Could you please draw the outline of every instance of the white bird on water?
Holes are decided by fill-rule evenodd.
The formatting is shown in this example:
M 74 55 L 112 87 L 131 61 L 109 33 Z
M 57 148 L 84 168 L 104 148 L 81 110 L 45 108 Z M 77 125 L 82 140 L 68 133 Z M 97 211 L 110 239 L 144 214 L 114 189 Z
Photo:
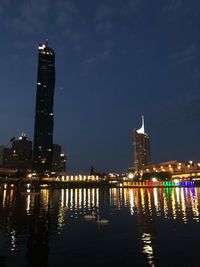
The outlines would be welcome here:
M 86 215 L 83 216 L 85 220 L 92 220 L 96 219 L 96 215 L 93 211 L 92 214 Z
M 99 224 L 108 224 L 109 222 L 109 220 L 105 219 L 100 219 L 100 218 L 99 214 L 97 217 L 97 221 L 95 221 Z

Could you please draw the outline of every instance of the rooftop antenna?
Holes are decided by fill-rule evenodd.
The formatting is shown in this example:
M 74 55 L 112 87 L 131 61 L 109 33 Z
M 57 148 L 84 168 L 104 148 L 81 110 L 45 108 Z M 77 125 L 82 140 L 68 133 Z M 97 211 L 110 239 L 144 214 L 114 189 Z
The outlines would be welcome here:
M 48 46 L 48 39 L 49 38 L 45 39 L 45 45 Z

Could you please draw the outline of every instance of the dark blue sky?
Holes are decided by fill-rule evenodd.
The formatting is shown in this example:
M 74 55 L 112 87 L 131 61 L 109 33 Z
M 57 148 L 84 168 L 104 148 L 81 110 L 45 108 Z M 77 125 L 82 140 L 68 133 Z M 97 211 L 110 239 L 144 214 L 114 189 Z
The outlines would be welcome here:
M 37 47 L 38 43 L 48 38 L 49 44 L 56 52 L 55 128 L 54 135 L 54 142 L 62 145 L 65 152 L 68 156 L 68 169 L 70 173 L 88 172 L 91 165 L 98 171 L 126 171 L 128 167 L 132 165 L 132 129 L 140 127 L 141 115 L 145 114 L 146 130 L 151 136 L 152 158 L 154 162 L 176 159 L 181 160 L 199 160 L 200 109 L 200 2 L 196 0 L 159 0 L 155 1 L 139 0 L 7 0 L 0 0 L 0 26 L 1 38 L 0 47 L 1 51 L 0 66 L 1 95 L 0 100 L 0 144 L 8 145 L 11 137 L 18 136 L 24 131 L 31 140 L 33 136 L 38 51 Z

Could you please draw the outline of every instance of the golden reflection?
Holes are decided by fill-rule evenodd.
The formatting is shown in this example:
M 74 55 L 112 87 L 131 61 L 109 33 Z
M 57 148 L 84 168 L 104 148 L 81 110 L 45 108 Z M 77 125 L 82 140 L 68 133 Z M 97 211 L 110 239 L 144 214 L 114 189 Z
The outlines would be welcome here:
M 9 195 L 9 207 L 12 208 L 13 202 L 13 190 L 14 189 L 10 190 Z
M 60 234 L 63 229 L 64 225 L 65 209 L 65 191 L 63 188 L 61 191 L 61 195 L 60 204 L 58 212 L 58 234 Z
M 172 211 L 173 219 L 176 219 L 177 215 L 176 203 L 175 199 L 175 195 L 176 191 L 174 189 L 172 192 Z
M 3 191 L 3 200 L 2 204 L 5 209 L 6 206 L 6 202 L 7 190 L 5 188 Z
M 99 207 L 99 189 L 97 188 L 81 188 L 77 189 L 64 189 L 69 193 L 66 193 L 68 197 L 66 198 L 65 203 L 65 207 L 69 207 L 70 212 L 75 212 L 77 218 L 78 213 L 79 214 L 84 214 L 88 211 L 91 211 Z M 74 215 L 70 216 L 73 217 L 73 216 Z
M 46 210 L 47 211 L 48 211 L 49 203 L 49 193 L 51 192 L 47 189 L 42 189 L 40 194 L 41 198 L 41 205 L 42 209 Z
M 30 206 L 31 198 L 30 194 L 29 194 L 26 199 L 26 210 L 27 214 L 30 214 Z
M 142 245 L 142 253 L 144 253 L 147 257 L 148 262 L 151 267 L 154 267 L 155 266 L 154 261 L 154 253 L 152 244 L 151 235 L 150 233 L 143 233 L 141 237 Z
M 150 219 L 156 216 L 163 216 L 167 220 L 171 219 L 176 220 L 177 218 L 181 219 L 184 223 L 188 223 L 188 216 L 197 222 L 200 222 L 200 215 L 198 194 L 200 197 L 200 189 L 197 194 L 197 188 L 155 188 L 151 189 L 147 188 L 124 188 L 123 191 L 124 194 L 122 194 L 121 189 L 110 189 L 110 206 L 116 206 L 120 208 L 124 206 L 129 207 L 131 215 L 133 215 L 135 210 L 136 210 L 143 215 L 148 214 Z M 123 200 L 119 199 L 123 196 Z
M 135 207 L 134 202 L 134 194 L 132 189 L 130 192 L 130 212 L 132 216 L 134 213 L 134 205 Z
M 182 219 L 184 223 L 187 223 L 187 218 L 186 209 L 185 200 L 184 189 L 186 188 L 181 188 L 180 192 L 181 206 L 182 215 Z
M 199 215 L 200 215 L 199 211 L 199 207 L 197 195 L 197 191 L 196 188 L 192 188 L 194 189 L 191 189 L 190 194 L 190 200 L 192 204 L 192 209 L 194 217 L 194 220 L 197 222 L 199 222 Z
M 157 213 L 159 209 L 158 195 L 158 188 L 153 188 L 154 203 L 154 205 L 156 209 Z
M 164 218 L 167 219 L 168 217 L 168 206 L 167 195 L 163 193 L 163 203 L 164 207 L 163 205 Z
M 150 214 L 151 216 L 152 214 L 152 207 L 151 202 L 152 192 L 151 194 L 149 190 L 147 191 L 148 197 L 148 207 Z
M 142 210 L 144 213 L 145 209 L 145 200 L 144 189 L 142 188 L 140 189 L 141 199 Z

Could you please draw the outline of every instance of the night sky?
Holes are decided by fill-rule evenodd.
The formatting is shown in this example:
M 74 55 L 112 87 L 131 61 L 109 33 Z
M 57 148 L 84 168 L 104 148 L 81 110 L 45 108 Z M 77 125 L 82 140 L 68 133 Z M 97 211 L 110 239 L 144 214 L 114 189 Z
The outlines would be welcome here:
M 88 173 L 92 164 L 97 171 L 104 172 L 110 171 L 125 172 L 132 164 L 132 130 L 141 126 L 141 115 L 144 114 L 146 123 L 145 128 L 151 138 L 151 149 L 153 162 L 173 160 L 198 160 L 200 147 L 199 137 L 200 125 L 200 0 L 159 0 L 155 1 L 143 0 L 21 0 L 0 0 L 0 47 L 1 51 L 0 68 L 1 95 L 0 100 L 0 144 L 8 146 L 10 138 L 20 136 L 22 132 L 26 133 L 29 139 L 33 139 L 38 54 L 37 45 L 48 37 L 50 47 L 54 48 L 56 55 L 56 84 L 54 104 L 55 125 L 54 130 L 54 143 L 61 144 L 68 158 L 67 168 L 69 173 Z

